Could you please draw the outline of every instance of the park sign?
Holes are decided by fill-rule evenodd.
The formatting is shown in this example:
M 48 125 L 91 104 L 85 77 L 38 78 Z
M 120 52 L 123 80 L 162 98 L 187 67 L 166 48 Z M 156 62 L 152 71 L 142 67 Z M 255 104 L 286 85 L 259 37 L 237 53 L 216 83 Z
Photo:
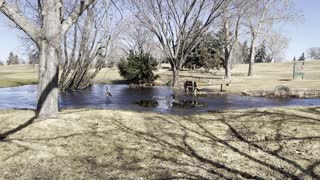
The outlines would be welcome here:
M 294 80 L 300 77 L 303 79 L 304 79 L 304 61 L 299 61 L 301 62 L 297 61 L 294 61 L 293 70 L 293 80 Z

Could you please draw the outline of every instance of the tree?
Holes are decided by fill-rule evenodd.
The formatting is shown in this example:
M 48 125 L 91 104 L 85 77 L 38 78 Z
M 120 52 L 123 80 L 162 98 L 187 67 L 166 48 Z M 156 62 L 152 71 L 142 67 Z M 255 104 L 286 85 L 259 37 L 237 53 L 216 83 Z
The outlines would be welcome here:
M 15 56 L 14 56 L 13 52 L 10 52 L 9 56 L 7 60 L 7 65 L 9 65 L 13 64 L 15 60 Z
M 92 5 L 87 11 L 87 13 L 80 18 L 73 27 L 64 37 L 63 53 L 64 55 L 62 59 L 62 71 L 59 85 L 60 91 L 73 91 L 85 89 L 92 85 L 92 81 L 100 71 L 100 70 L 106 66 L 113 45 L 114 39 L 118 36 L 119 32 L 118 26 L 122 18 L 121 14 L 117 16 L 118 9 L 116 7 L 111 1 L 106 2 L 104 1 L 99 1 Z M 90 71 L 90 67 L 94 69 L 94 71 Z
M 19 57 L 20 56 L 16 55 L 15 54 L 13 64 L 19 64 L 20 62 Z
M 251 2 L 253 1 L 241 0 L 232 0 L 224 4 L 223 16 L 222 20 L 223 22 L 224 42 L 224 52 L 225 74 L 225 79 L 229 79 L 231 78 L 231 74 L 232 62 L 233 52 L 237 45 L 238 41 L 239 32 L 242 18 L 247 12 L 249 10 Z
M 10 52 L 7 62 L 7 65 L 10 65 L 19 64 L 19 57 L 18 56 L 13 54 L 13 52 Z
M 121 48 L 125 53 L 125 54 L 129 55 L 131 51 L 138 52 L 145 52 L 150 53 L 155 49 L 157 49 L 157 44 L 154 39 L 154 34 L 147 28 L 136 19 L 133 19 L 131 16 L 126 19 L 125 20 L 122 26 L 122 31 L 120 37 L 121 41 Z
M 131 0 L 132 5 L 131 9 L 139 21 L 155 35 L 161 47 L 161 49 L 167 57 L 170 64 L 173 76 L 172 86 L 177 86 L 179 81 L 179 73 L 187 58 L 194 48 L 201 40 L 200 36 L 208 30 L 212 24 L 221 14 L 221 7 L 229 0 L 177 0 L 173 1 L 151 0 Z
M 18 0 L 13 2 L 5 0 L 0 0 L 0 12 L 6 16 L 24 32 L 28 35 L 37 46 L 39 50 L 39 74 L 38 93 L 37 116 L 43 118 L 54 116 L 58 115 L 58 85 L 59 69 L 60 49 L 63 37 L 69 29 L 77 20 L 82 14 L 95 0 L 84 0 L 74 2 L 80 4 L 70 13 L 64 11 L 64 6 L 61 0 L 55 0 L 21 1 Z M 35 9 L 37 21 L 30 18 L 30 12 L 23 13 L 19 7 L 23 3 L 28 3 L 31 10 Z
M 266 29 L 272 28 L 275 23 L 285 22 L 293 20 L 297 17 L 296 12 L 293 8 L 293 2 L 285 0 L 258 0 L 250 4 L 251 8 L 246 15 L 246 27 L 248 28 L 250 35 L 250 60 L 248 72 L 248 76 L 253 76 L 253 68 L 256 52 L 256 44 L 260 34 Z
M 156 70 L 158 63 L 155 58 L 152 57 L 149 53 L 139 52 L 136 54 L 132 51 L 131 51 L 127 59 L 122 59 L 118 65 L 118 67 L 120 74 L 124 79 L 130 83 L 137 84 L 146 84 L 144 83 L 152 84 L 158 77 L 158 75 L 154 75 L 153 71 Z
M 284 55 L 285 51 L 288 47 L 289 42 L 288 38 L 281 34 L 281 33 L 273 31 L 269 31 L 271 32 L 267 33 L 265 41 L 266 43 L 266 47 L 271 60 L 270 63 L 271 61 L 278 62 L 279 62 L 284 59 Z
M 0 59 L 0 66 L 3 66 L 4 64 Z
M 313 47 L 309 49 L 308 49 L 307 53 L 310 58 L 314 60 L 320 60 L 320 47 Z
M 219 70 L 221 66 L 224 62 L 223 55 L 223 40 L 220 35 L 222 34 L 222 31 L 217 32 L 219 33 L 214 34 L 211 32 L 205 33 L 202 37 L 203 40 L 193 49 L 191 54 L 189 54 L 183 67 L 191 67 L 200 68 L 202 67 L 205 68 L 207 72 L 211 69 L 217 68 Z
M 266 62 L 267 58 L 266 49 L 265 41 L 263 41 L 263 42 L 258 49 L 255 57 L 255 63 L 262 63 Z
M 28 60 L 29 64 L 36 65 L 34 64 L 39 64 L 39 53 L 36 49 L 35 51 L 29 52 L 28 56 Z
M 303 51 L 302 55 L 298 58 L 298 61 L 305 61 L 305 55 Z
M 246 41 L 244 41 L 241 47 L 242 57 L 241 55 L 242 63 L 249 64 L 250 62 L 250 53 L 248 45 L 248 42 Z

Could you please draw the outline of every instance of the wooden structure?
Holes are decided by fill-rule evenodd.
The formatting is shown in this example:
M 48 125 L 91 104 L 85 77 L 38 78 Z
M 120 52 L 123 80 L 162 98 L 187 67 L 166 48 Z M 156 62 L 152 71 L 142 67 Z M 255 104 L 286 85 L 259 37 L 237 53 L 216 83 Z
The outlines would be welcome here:
M 185 81 L 184 84 L 184 88 L 185 92 L 191 92 L 195 94 L 196 94 L 197 90 L 198 90 L 198 86 L 196 81 Z
M 181 76 L 183 77 L 187 77 L 189 80 L 186 80 L 184 83 L 184 89 L 186 93 L 191 92 L 195 94 L 201 89 L 205 88 L 210 89 L 212 89 L 218 86 L 220 87 L 220 91 L 223 92 L 224 90 L 224 86 L 228 86 L 231 84 L 231 80 L 218 79 L 208 76 Z M 198 83 L 202 80 L 207 80 L 207 85 L 199 85 L 202 83 Z M 193 79 L 191 80 L 189 79 Z

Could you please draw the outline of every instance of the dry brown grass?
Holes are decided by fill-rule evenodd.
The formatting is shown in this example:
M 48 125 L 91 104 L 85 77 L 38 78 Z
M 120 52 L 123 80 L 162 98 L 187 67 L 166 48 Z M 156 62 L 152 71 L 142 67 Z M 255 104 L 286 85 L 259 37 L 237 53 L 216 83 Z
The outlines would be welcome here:
M 233 74 L 231 87 L 230 85 L 225 88 L 228 92 L 239 93 L 245 90 L 272 89 L 278 85 L 283 85 L 295 88 L 320 88 L 320 61 L 307 61 L 305 64 L 305 80 L 292 80 L 292 68 L 293 66 L 291 62 L 281 63 L 268 63 L 256 64 L 254 65 L 255 71 L 255 76 L 251 77 L 247 76 L 248 65 L 243 64 L 239 65 L 235 65 L 232 71 Z M 37 67 L 33 67 L 32 65 L 12 65 L 8 66 L 0 66 L 0 87 L 16 86 L 28 84 L 33 84 L 37 83 Z M 212 83 L 220 82 L 224 74 L 224 70 L 222 69 L 219 71 L 212 71 L 209 73 L 198 71 L 183 71 L 180 73 L 181 77 L 181 88 L 182 86 L 182 82 L 187 79 L 195 79 L 199 82 L 198 78 L 190 78 L 190 76 L 199 77 L 203 77 L 199 84 L 206 86 L 208 85 L 208 78 L 212 78 Z M 101 71 L 94 80 L 94 83 L 100 84 L 101 83 L 124 83 L 123 79 L 119 74 L 117 68 L 106 68 L 101 70 Z M 156 73 L 160 75 L 160 79 L 158 80 L 158 84 L 164 84 L 170 80 L 173 74 L 167 69 L 162 69 Z M 219 84 L 212 87 L 215 90 L 219 90 Z M 168 65 L 162 65 L 165 66 L 168 68 Z
M 320 179 L 320 107 L 306 107 L 304 108 L 283 108 L 261 109 L 208 113 L 190 116 L 181 116 L 153 113 L 125 111 L 78 109 L 61 111 L 58 118 L 40 121 L 31 119 L 34 115 L 33 111 L 11 110 L 0 111 L 0 132 L 2 139 L 0 143 L 0 179 L 168 179 L 172 178 L 195 179 L 291 179 Z
M 18 86 L 30 84 L 35 84 L 38 82 L 37 77 L 37 70 L 38 70 L 37 66 L 29 65 L 10 65 L 8 66 L 0 66 L 0 87 L 5 87 Z
M 31 65 L 11 65 L 7 66 L 0 66 L 0 87 L 8 87 L 25 85 L 32 84 L 37 84 L 38 82 L 38 67 L 36 64 L 35 66 Z M 119 75 L 118 70 L 114 68 L 105 68 L 101 70 L 101 71 L 94 80 L 94 83 L 100 84 L 101 83 L 117 83 L 122 82 L 123 78 Z
M 232 82 L 231 86 L 227 86 L 225 89 L 229 92 L 239 93 L 245 90 L 272 89 L 273 89 L 278 85 L 284 85 L 293 88 L 320 88 L 320 60 L 316 61 L 309 61 L 305 62 L 305 75 L 304 80 L 292 80 L 293 65 L 292 62 L 278 63 L 263 63 L 254 65 L 254 77 L 247 77 L 248 68 L 247 64 L 234 65 L 232 72 Z M 222 69 L 219 71 L 212 71 L 209 73 L 198 71 L 181 71 L 181 82 L 187 79 L 189 80 L 194 79 L 198 81 L 198 78 L 190 78 L 190 76 L 198 77 L 197 76 L 204 77 L 200 81 L 201 85 L 207 86 L 208 82 L 207 78 L 213 78 L 212 82 L 220 82 L 224 75 L 224 70 Z M 162 70 L 160 73 L 162 82 L 168 82 L 172 75 L 170 71 L 166 70 Z M 212 89 L 219 90 L 219 85 L 215 85 Z

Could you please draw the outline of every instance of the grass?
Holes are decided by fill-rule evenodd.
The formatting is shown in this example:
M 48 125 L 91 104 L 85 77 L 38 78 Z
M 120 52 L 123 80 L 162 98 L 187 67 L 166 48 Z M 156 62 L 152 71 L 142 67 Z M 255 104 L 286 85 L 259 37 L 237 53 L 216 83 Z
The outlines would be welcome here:
M 10 65 L 8 66 L 0 66 L 0 87 L 9 87 L 25 85 L 32 84 L 37 84 L 38 82 L 38 68 L 37 66 L 29 65 Z M 122 78 L 119 74 L 117 69 L 104 68 L 101 71 L 94 80 L 94 83 L 100 84 L 101 83 L 117 83 L 122 82 Z
M 305 76 L 304 80 L 292 80 L 292 72 L 293 65 L 291 62 L 279 63 L 267 63 L 255 64 L 254 67 L 255 76 L 251 77 L 247 77 L 248 65 L 243 64 L 239 65 L 234 65 L 232 72 L 232 84 L 224 88 L 229 92 L 234 93 L 239 93 L 245 90 L 272 89 L 278 85 L 284 85 L 295 88 L 320 88 L 320 61 L 307 61 L 305 64 Z M 0 87 L 18 86 L 20 85 L 33 84 L 37 83 L 37 67 L 33 67 L 32 65 L 12 65 L 8 66 L 0 66 Z M 183 71 L 180 73 L 181 87 L 183 81 L 189 79 L 189 80 L 194 79 L 198 81 L 200 85 L 208 86 L 208 78 L 211 78 L 213 83 L 220 82 L 224 75 L 224 70 L 222 69 L 219 71 L 212 71 L 209 73 L 198 71 Z M 124 83 L 123 79 L 119 74 L 116 68 L 106 68 L 101 70 L 101 71 L 94 80 L 94 83 Z M 164 84 L 170 80 L 172 76 L 172 72 L 167 69 L 162 69 L 154 73 L 160 74 L 160 79 L 157 80 L 158 84 Z M 215 90 L 219 90 L 219 85 L 211 87 Z M 199 78 L 191 78 L 194 77 L 202 77 L 200 81 Z M 167 64 L 162 66 L 168 66 Z
M 11 65 L 9 66 L 0 66 L 0 87 L 8 87 L 25 85 L 30 84 L 35 84 L 38 82 L 37 71 L 37 66 L 29 65 Z
M 254 77 L 247 77 L 248 68 L 247 64 L 234 65 L 232 72 L 232 82 L 230 86 L 224 88 L 229 92 L 239 93 L 245 90 L 272 89 L 278 85 L 283 85 L 294 88 L 320 88 L 320 61 L 307 61 L 304 66 L 305 74 L 304 80 L 292 80 L 293 65 L 292 62 L 276 63 L 263 63 L 254 65 Z M 185 80 L 195 80 L 199 82 L 199 78 L 191 78 L 190 76 L 198 77 L 196 76 L 202 77 L 199 84 L 204 86 L 208 86 L 208 78 L 212 78 L 211 82 L 220 82 L 223 78 L 224 74 L 224 70 L 222 69 L 219 71 L 212 71 L 208 73 L 196 71 L 183 71 L 180 73 L 181 77 L 181 83 Z M 163 70 L 159 73 L 161 76 L 161 82 L 167 82 L 172 77 L 171 72 L 167 70 Z M 213 87 L 215 90 L 219 90 L 219 84 Z
M 34 111 L 12 110 L 0 110 L 0 153 L 0 179 L 173 179 L 243 179 L 320 179 L 320 107 L 305 107 L 303 108 L 280 108 L 228 111 L 202 114 L 190 116 L 181 116 L 153 113 L 111 110 L 95 110 L 85 109 L 63 110 L 56 119 L 50 119 L 39 121 L 34 118 Z

